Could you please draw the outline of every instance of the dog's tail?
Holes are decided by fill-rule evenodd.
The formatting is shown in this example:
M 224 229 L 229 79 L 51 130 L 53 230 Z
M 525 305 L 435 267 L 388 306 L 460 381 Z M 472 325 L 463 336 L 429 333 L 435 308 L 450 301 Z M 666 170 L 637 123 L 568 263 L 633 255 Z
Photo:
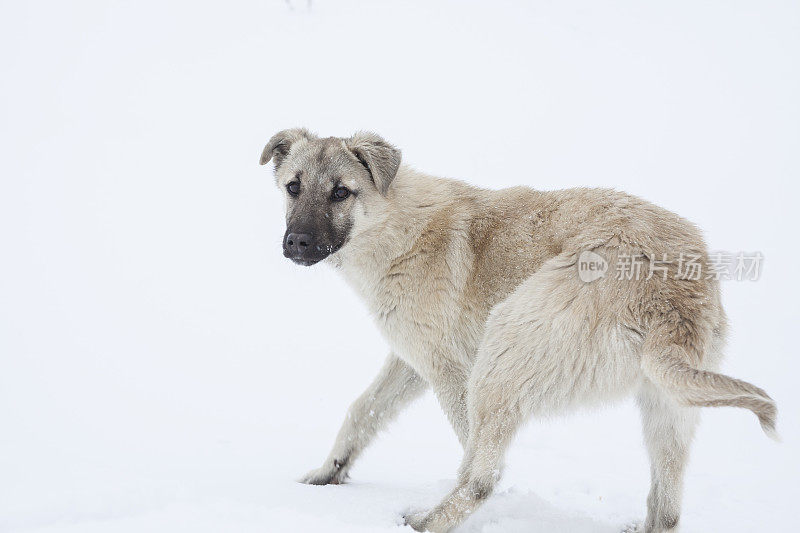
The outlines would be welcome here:
M 657 386 L 680 403 L 687 405 L 715 407 L 720 406 L 731 406 L 749 409 L 757 416 L 761 426 L 767 436 L 777 441 L 781 440 L 776 430 L 777 405 L 765 391 L 749 383 L 717 373 L 696 369 L 687 363 L 688 357 L 683 348 L 677 345 L 672 345 L 654 353 L 643 353 L 642 368 L 645 375 Z

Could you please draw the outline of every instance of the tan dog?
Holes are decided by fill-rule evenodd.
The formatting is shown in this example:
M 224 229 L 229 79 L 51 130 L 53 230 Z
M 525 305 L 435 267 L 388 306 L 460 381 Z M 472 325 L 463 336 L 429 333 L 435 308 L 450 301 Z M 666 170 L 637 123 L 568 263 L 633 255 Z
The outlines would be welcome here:
M 465 449 L 456 488 L 434 509 L 406 517 L 407 523 L 419 531 L 446 532 L 463 521 L 491 492 L 498 479 L 504 452 L 519 426 L 529 417 L 567 412 L 577 407 L 612 401 L 633 394 L 638 398 L 652 470 L 645 532 L 675 531 L 679 519 L 683 472 L 700 406 L 736 406 L 753 410 L 767 434 L 775 434 L 776 405 L 761 388 L 714 372 L 722 357 L 726 328 L 718 280 L 706 275 L 711 267 L 700 231 L 688 221 L 638 198 L 610 190 L 578 189 L 544 192 L 521 187 L 497 191 L 479 189 L 457 181 L 434 178 L 400 165 L 401 153 L 374 133 L 359 133 L 350 138 L 318 138 L 302 128 L 277 133 L 262 151 L 261 164 L 274 160 L 278 187 L 287 195 L 285 255 L 306 266 L 324 260 L 336 268 L 367 303 L 392 351 L 378 377 L 351 407 L 330 454 L 322 466 L 301 480 L 313 484 L 340 483 L 369 442 L 402 408 L 431 386 Z M 687 257 L 703 274 L 686 273 Z M 618 265 L 639 265 L 627 272 Z

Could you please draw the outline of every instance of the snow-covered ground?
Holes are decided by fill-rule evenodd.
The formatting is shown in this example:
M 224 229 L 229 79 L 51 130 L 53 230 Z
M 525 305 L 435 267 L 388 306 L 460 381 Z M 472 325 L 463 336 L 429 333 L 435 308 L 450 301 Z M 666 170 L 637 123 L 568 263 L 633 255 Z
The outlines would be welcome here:
M 686 480 L 683 532 L 789 531 L 796 529 L 800 395 L 798 391 L 798 181 L 800 177 L 800 9 L 795 1 L 707 1 L 365 2 L 318 0 L 312 2 L 3 2 L 0 17 L 0 532 L 400 532 L 402 512 L 432 505 L 453 484 L 460 448 L 432 396 L 413 404 L 358 462 L 349 485 L 310 488 L 293 481 L 324 459 L 348 404 L 371 380 L 387 350 L 361 304 L 332 270 L 296 267 L 281 257 L 282 207 L 269 170 L 256 164 L 265 141 L 280 128 L 304 125 L 323 134 L 344 135 L 371 128 L 404 149 L 405 161 L 421 169 L 491 187 L 525 184 L 541 188 L 611 186 L 639 194 L 699 223 L 712 249 L 764 253 L 764 275 L 756 282 L 725 282 L 724 297 L 733 328 L 725 372 L 763 386 L 779 402 L 782 445 L 766 439 L 750 412 L 705 409 Z M 644 516 L 649 474 L 634 406 L 628 403 L 566 419 L 531 421 L 512 446 L 500 490 L 459 532 L 614 532 Z

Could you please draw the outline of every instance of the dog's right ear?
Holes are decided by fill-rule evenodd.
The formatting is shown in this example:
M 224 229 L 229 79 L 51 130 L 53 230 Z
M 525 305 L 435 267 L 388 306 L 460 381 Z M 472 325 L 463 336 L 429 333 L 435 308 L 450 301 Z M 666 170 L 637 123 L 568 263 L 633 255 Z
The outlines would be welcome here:
M 302 139 L 310 139 L 315 136 L 304 128 L 294 128 L 281 131 L 274 135 L 269 141 L 262 152 L 260 160 L 261 165 L 268 163 L 271 159 L 274 160 L 276 169 L 280 166 L 283 161 L 290 151 L 292 144 Z

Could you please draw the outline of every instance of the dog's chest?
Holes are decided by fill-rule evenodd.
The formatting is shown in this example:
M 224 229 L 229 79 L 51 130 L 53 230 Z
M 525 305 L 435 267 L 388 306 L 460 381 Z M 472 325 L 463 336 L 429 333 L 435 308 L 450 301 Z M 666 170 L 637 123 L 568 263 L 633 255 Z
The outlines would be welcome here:
M 399 272 L 393 272 L 388 275 L 376 277 L 373 283 L 359 291 L 365 299 L 380 331 L 395 353 L 424 375 L 430 374 L 446 359 L 450 364 L 469 365 L 477 348 L 482 322 L 464 309 L 462 293 L 451 278 L 433 274 L 422 278 Z

